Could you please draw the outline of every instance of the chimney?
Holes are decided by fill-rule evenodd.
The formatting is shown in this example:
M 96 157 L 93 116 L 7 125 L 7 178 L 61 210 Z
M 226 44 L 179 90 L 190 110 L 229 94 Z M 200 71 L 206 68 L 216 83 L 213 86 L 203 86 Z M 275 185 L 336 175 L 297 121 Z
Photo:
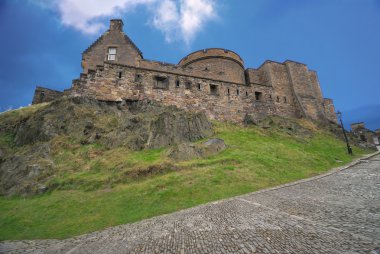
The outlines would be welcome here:
M 120 19 L 114 19 L 110 20 L 110 30 L 123 31 L 123 21 Z

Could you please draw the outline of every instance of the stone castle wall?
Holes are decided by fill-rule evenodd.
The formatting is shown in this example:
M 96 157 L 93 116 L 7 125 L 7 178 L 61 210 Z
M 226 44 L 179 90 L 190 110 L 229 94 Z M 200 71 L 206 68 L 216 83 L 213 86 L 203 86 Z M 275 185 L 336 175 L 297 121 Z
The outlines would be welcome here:
M 112 101 L 133 100 L 147 99 L 161 102 L 167 105 L 174 105 L 185 110 L 196 111 L 205 111 L 210 118 L 225 121 L 242 122 L 246 114 L 250 112 L 259 118 L 268 115 L 276 114 L 276 110 L 272 101 L 267 98 L 271 90 L 267 87 L 254 87 L 207 79 L 173 73 L 137 68 L 129 66 L 105 63 L 104 66 L 85 76 L 82 75 L 82 79 L 75 81 L 73 87 L 65 92 L 71 96 L 80 96 L 84 95 L 94 97 L 99 100 Z M 157 79 L 165 79 L 167 83 L 167 87 L 157 87 Z M 262 92 L 262 96 L 259 101 L 255 99 L 255 92 Z
M 248 69 L 245 76 L 249 80 L 248 84 L 234 83 L 227 80 L 219 80 L 196 76 L 187 67 L 183 68 L 174 65 L 152 62 L 153 69 L 117 64 L 106 62 L 103 66 L 99 66 L 95 71 L 91 71 L 87 74 L 82 74 L 81 79 L 74 81 L 72 88 L 66 91 L 67 96 L 89 96 L 106 101 L 117 101 L 146 99 L 158 101 L 168 105 L 174 105 L 183 109 L 195 111 L 204 110 L 211 118 L 224 121 L 242 122 L 247 113 L 258 119 L 271 115 L 278 115 L 286 117 L 309 117 L 316 120 L 323 120 L 329 117 L 334 120 L 335 114 L 331 113 L 332 101 L 330 100 L 327 108 L 331 114 L 326 114 L 323 101 L 318 105 L 319 101 L 313 96 L 307 98 L 305 94 L 314 92 L 315 86 L 308 84 L 308 90 L 300 94 L 295 94 L 289 79 L 288 67 L 284 64 L 269 61 L 256 70 Z M 302 67 L 306 73 L 297 70 L 302 74 L 293 74 L 297 82 L 316 74 Z M 160 81 L 164 86 L 157 85 Z M 300 78 L 296 75 L 304 75 Z M 302 104 L 303 108 L 298 105 Z M 250 83 L 252 81 L 258 83 Z
M 63 92 L 58 91 L 50 89 L 37 86 L 35 90 L 34 97 L 33 96 L 32 104 L 36 104 L 45 102 L 49 102 L 61 97 L 62 95 L 63 97 Z
M 338 123 L 337 116 L 336 118 L 335 108 L 333 102 L 333 100 L 328 98 L 324 98 L 323 107 L 324 105 L 324 110 L 327 120 L 334 123 Z

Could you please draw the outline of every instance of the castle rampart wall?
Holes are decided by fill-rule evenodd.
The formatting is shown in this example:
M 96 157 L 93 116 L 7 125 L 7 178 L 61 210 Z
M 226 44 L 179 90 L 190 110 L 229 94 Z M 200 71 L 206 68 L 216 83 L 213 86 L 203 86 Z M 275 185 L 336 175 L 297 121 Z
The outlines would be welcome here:
M 260 118 L 270 115 L 276 114 L 276 110 L 272 101 L 267 99 L 272 89 L 264 86 L 255 87 L 189 76 L 180 75 L 173 73 L 138 68 L 131 66 L 127 66 L 105 63 L 104 67 L 96 69 L 96 72 L 82 77 L 82 81 L 76 81 L 72 89 L 66 93 L 71 96 L 84 95 L 94 97 L 100 100 L 113 101 L 120 101 L 126 99 L 136 100 L 145 99 L 159 101 L 168 105 L 174 105 L 180 108 L 193 111 L 204 110 L 211 118 L 224 121 L 242 122 L 247 113 L 255 115 L 256 118 Z M 263 93 L 260 98 L 255 98 L 255 92 Z M 166 85 L 159 87 L 157 85 L 159 81 L 161 84 L 166 83 Z
M 337 117 L 335 112 L 335 108 L 333 102 L 333 100 L 328 98 L 324 98 L 323 100 L 323 104 L 325 116 L 327 120 L 334 123 L 338 123 Z
M 319 86 L 316 73 L 307 69 L 306 65 L 288 61 L 283 64 L 270 61 L 265 62 L 259 69 L 247 69 L 244 76 L 248 83 L 232 82 L 221 77 L 199 73 L 190 66 L 186 67 L 141 59 L 139 67 L 105 62 L 103 66 L 98 66 L 96 71 L 91 71 L 87 74 L 82 74 L 80 79 L 73 82 L 73 88 L 66 92 L 66 94 L 91 96 L 100 100 L 111 101 L 121 101 L 125 99 L 147 99 L 160 101 L 166 104 L 189 110 L 205 110 L 211 118 L 228 121 L 241 122 L 247 113 L 259 119 L 269 115 L 278 115 L 286 117 L 309 117 L 316 120 L 326 120 L 335 121 L 335 113 L 331 111 L 332 101 L 324 101 Z M 165 88 L 154 87 L 157 82 L 166 82 Z M 215 91 L 211 91 L 211 85 Z
M 63 92 L 58 91 L 42 87 L 37 86 L 35 90 L 34 96 L 32 102 L 32 104 L 36 104 L 45 102 L 49 102 L 59 98 L 62 96 L 63 96 Z
M 65 93 L 72 95 L 82 95 L 95 97 L 100 100 L 113 101 L 121 101 L 125 99 L 147 99 L 160 101 L 168 105 L 172 105 L 189 110 L 205 110 L 210 117 L 216 119 L 237 122 L 241 122 L 247 113 L 258 119 L 270 115 L 278 115 L 286 117 L 310 117 L 316 120 L 328 119 L 334 122 L 335 113 L 331 111 L 332 101 L 324 101 L 319 87 L 319 83 L 315 72 L 309 71 L 305 65 L 289 61 L 284 64 L 268 61 L 258 69 L 249 69 L 245 71 L 248 83 L 232 82 L 228 80 L 221 80 L 219 76 L 207 75 L 202 76 L 190 66 L 185 67 L 152 61 L 142 60 L 139 67 L 105 62 L 104 66 L 98 66 L 96 71 L 81 75 L 81 79 L 73 81 L 73 88 Z M 158 88 L 154 85 L 158 82 L 165 83 L 165 87 Z M 253 81 L 262 83 L 251 83 Z
M 291 117 L 299 117 L 299 110 L 295 101 L 294 95 L 288 76 L 287 70 L 285 65 L 283 64 L 268 61 L 259 69 L 263 69 L 269 77 L 269 81 L 273 89 L 272 100 L 276 107 L 278 116 L 279 115 Z
M 310 73 L 306 65 L 299 63 L 290 61 L 286 61 L 285 63 L 289 77 L 290 82 L 293 90 L 295 99 L 298 104 L 302 114 L 315 120 L 324 120 L 325 118 L 322 101 L 319 98 L 318 91 L 315 90 L 316 82 L 310 79 Z
M 248 68 L 245 72 L 246 74 L 246 80 L 247 84 L 258 84 L 266 86 L 271 86 L 271 83 L 269 82 L 269 78 L 267 74 L 264 70 L 263 68 L 257 69 Z

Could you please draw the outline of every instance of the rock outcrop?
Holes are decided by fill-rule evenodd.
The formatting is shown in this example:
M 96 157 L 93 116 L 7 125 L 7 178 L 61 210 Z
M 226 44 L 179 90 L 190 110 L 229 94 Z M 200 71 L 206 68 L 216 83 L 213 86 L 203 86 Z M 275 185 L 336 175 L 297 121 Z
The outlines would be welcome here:
M 108 148 L 123 146 L 133 150 L 167 147 L 195 141 L 199 139 L 209 137 L 212 133 L 212 126 L 204 113 L 193 113 L 184 111 L 172 106 L 164 106 L 156 102 L 145 101 L 103 102 L 83 97 L 75 97 L 71 98 L 62 98 L 52 102 L 36 111 L 24 116 L 11 118 L 6 114 L 0 115 L 0 137 L 7 137 L 8 143 L 0 142 L 0 193 L 4 195 L 38 193 L 47 190 L 40 183 L 54 173 L 54 159 L 52 155 L 50 146 L 56 138 L 63 138 L 82 145 L 94 143 L 101 144 Z
M 206 141 L 202 143 L 192 144 L 194 143 L 183 143 L 175 146 L 169 150 L 169 157 L 173 159 L 178 161 L 183 160 L 188 160 L 192 159 L 208 157 L 209 156 L 214 155 L 228 148 L 222 139 L 213 138 Z
M 189 113 L 172 106 L 164 106 L 158 103 L 149 101 L 129 101 L 121 103 L 116 103 L 102 102 L 92 99 L 80 97 L 64 98 L 53 102 L 47 107 L 35 113 L 19 126 L 16 132 L 15 139 L 15 143 L 19 146 L 31 144 L 42 141 L 48 141 L 59 135 L 67 135 L 76 138 L 80 138 L 83 143 L 89 143 L 98 142 L 111 147 L 115 147 L 124 145 L 133 150 L 138 150 L 146 148 L 158 148 L 180 143 L 185 142 L 189 142 L 204 138 L 212 134 L 212 128 L 211 124 L 204 113 Z

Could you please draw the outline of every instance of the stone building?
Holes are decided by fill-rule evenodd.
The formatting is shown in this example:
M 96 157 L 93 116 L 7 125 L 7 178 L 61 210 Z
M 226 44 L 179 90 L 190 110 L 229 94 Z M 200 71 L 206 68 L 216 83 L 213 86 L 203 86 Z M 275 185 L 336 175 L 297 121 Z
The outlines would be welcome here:
M 369 129 L 366 128 L 364 122 L 360 122 L 358 123 L 354 123 L 350 125 L 351 129 L 351 133 L 359 140 L 359 145 L 366 147 L 379 147 L 378 150 L 380 147 L 380 130 L 373 131 Z
M 59 91 L 54 90 L 37 86 L 35 90 L 35 93 L 33 99 L 32 104 L 36 104 L 38 103 L 51 101 L 59 97 L 63 96 L 64 93 Z
M 88 48 L 82 53 L 82 63 L 83 71 L 79 79 L 73 80 L 72 87 L 64 91 L 65 96 L 90 96 L 99 100 L 119 102 L 127 100 L 140 100 L 145 99 L 159 101 L 165 104 L 174 105 L 183 109 L 195 111 L 204 110 L 210 118 L 225 121 L 242 122 L 247 115 L 256 119 L 262 118 L 269 115 L 277 115 L 296 118 L 304 117 L 319 121 L 337 122 L 333 101 L 323 97 L 316 72 L 311 70 L 304 64 L 288 60 L 282 63 L 271 61 L 267 61 L 257 68 L 245 68 L 243 59 L 236 53 L 230 50 L 216 48 L 204 49 L 191 53 L 180 60 L 178 64 L 172 64 L 144 59 L 141 51 L 123 31 L 123 20 L 111 20 L 109 29 L 102 35 Z M 47 101 L 54 98 L 39 96 L 43 90 L 37 88 L 33 103 Z M 56 97 L 63 95 L 57 92 Z

